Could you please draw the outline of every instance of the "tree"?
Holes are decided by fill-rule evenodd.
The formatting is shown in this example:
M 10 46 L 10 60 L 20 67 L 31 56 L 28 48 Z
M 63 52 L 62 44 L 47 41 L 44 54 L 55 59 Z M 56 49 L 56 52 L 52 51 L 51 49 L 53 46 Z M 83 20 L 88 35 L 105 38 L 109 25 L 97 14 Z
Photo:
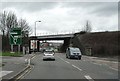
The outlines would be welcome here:
M 6 24 L 7 16 L 7 12 L 5 11 L 2 13 L 0 13 L 0 29 L 3 35 L 4 36 L 5 36 L 5 32 L 7 28 Z
M 17 21 L 17 17 L 13 12 L 9 12 L 7 16 L 6 22 L 7 28 L 7 35 L 9 35 L 11 28 L 16 28 L 18 25 Z
M 22 29 L 23 36 L 24 36 L 29 33 L 30 34 L 31 34 L 31 30 L 32 31 L 30 27 L 26 21 L 27 20 L 22 19 L 21 18 L 18 22 L 16 14 L 10 11 L 9 12 L 5 11 L 2 13 L 0 13 L 0 29 L 4 36 L 6 32 L 7 36 L 9 36 L 9 35 L 11 28 L 17 28 L 18 27 Z
M 24 37 L 25 38 L 28 38 L 28 34 L 31 30 L 30 27 L 29 27 L 27 22 L 25 21 L 27 20 L 22 19 L 18 21 L 17 18 L 16 14 L 10 11 L 9 12 L 5 11 L 3 12 L 1 12 L 0 15 L 0 29 L 3 34 L 2 39 L 3 40 L 2 45 L 3 51 L 9 51 L 10 49 L 9 39 L 9 35 L 11 30 L 11 28 L 18 28 L 18 27 L 22 29 L 23 41 L 25 41 Z M 27 43 L 29 43 L 28 41 Z
M 27 20 L 21 19 L 18 21 L 18 27 L 19 27 L 22 29 L 22 33 L 23 37 L 24 37 L 29 34 L 30 34 L 31 30 L 31 29 L 26 21 Z
M 90 21 L 87 20 L 85 26 L 84 27 L 84 31 L 89 33 L 89 31 L 90 33 L 92 29 L 91 26 Z

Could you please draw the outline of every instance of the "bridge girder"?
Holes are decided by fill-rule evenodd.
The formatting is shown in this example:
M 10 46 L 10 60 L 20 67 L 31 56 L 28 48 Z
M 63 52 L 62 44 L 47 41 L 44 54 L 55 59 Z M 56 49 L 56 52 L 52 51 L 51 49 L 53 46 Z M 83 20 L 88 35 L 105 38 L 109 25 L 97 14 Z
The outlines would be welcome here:
M 66 48 L 69 46 L 71 38 L 75 37 L 74 36 L 74 34 L 65 34 L 63 35 L 54 35 L 42 36 L 38 36 L 34 37 L 36 36 L 32 36 L 31 35 L 30 40 L 36 40 L 40 41 L 47 40 L 64 40 L 64 43 L 61 49 L 62 52 L 65 52 Z M 37 46 L 38 51 L 40 49 L 38 48 L 39 46 Z M 39 45 L 39 41 L 38 44 Z

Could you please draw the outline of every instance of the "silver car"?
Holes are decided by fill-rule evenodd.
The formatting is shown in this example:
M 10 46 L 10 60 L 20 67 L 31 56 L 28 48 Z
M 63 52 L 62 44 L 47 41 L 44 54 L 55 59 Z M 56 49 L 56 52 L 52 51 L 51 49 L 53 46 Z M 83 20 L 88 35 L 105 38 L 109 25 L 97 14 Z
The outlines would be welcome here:
M 55 60 L 54 53 L 55 55 L 54 51 L 50 50 L 45 50 L 44 53 L 43 60 Z
M 72 59 L 70 58 L 76 58 L 81 59 L 82 55 L 80 49 L 78 48 L 72 47 L 68 47 L 66 51 L 66 58 Z

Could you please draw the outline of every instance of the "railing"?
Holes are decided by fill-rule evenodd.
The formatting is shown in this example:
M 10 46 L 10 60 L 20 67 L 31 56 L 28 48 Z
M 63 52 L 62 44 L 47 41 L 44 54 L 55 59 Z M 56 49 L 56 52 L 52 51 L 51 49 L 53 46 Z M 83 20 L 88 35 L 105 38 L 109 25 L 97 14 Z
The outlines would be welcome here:
M 66 31 L 56 32 L 47 32 L 41 33 L 37 33 L 37 36 L 41 36 L 52 35 L 59 35 L 68 34 L 72 34 L 80 32 L 81 31 L 77 29 L 77 30 L 70 31 Z

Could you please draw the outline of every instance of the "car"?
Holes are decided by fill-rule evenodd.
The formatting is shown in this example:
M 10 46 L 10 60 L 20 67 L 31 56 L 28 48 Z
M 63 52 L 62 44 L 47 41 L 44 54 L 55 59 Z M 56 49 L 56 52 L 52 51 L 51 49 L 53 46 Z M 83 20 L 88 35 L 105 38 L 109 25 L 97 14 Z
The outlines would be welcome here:
M 45 50 L 44 53 L 43 60 L 55 60 L 54 54 L 55 54 L 53 50 Z
M 72 59 L 70 58 L 76 58 L 80 60 L 82 56 L 80 49 L 75 47 L 68 47 L 66 51 L 66 58 Z

